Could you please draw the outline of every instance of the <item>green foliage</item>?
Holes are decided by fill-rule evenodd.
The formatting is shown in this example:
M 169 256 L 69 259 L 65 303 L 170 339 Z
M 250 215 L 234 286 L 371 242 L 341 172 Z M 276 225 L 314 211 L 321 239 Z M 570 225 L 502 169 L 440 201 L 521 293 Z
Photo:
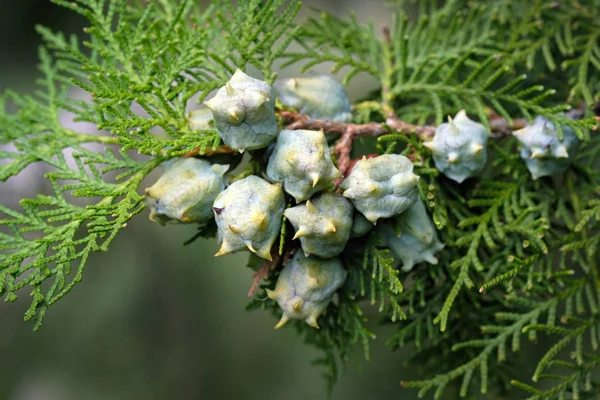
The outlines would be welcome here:
M 271 68 L 293 37 L 292 21 L 298 11 L 299 3 L 274 0 L 264 3 L 260 0 L 244 1 L 237 7 L 232 0 L 215 2 L 204 11 L 193 1 L 169 2 L 164 1 L 130 5 L 125 0 L 72 2 L 54 0 L 59 4 L 71 9 L 87 18 L 91 25 L 84 29 L 90 38 L 82 44 L 90 50 L 83 52 L 76 37 L 68 39 L 43 27 L 38 27 L 38 31 L 59 59 L 58 70 L 94 97 L 93 105 L 83 101 L 71 106 L 80 121 L 88 121 L 98 125 L 98 129 L 111 131 L 125 150 L 135 149 L 144 154 L 173 156 L 182 155 L 199 148 L 202 154 L 208 146 L 217 146 L 220 140 L 215 131 L 195 132 L 188 127 L 186 116 L 187 102 L 198 94 L 197 100 L 201 101 L 213 90 L 223 85 L 237 68 L 243 69 L 252 66 L 260 70 L 269 82 L 276 77 Z M 151 129 L 160 129 L 169 139 L 159 138 L 152 133 Z
M 40 80 L 33 96 L 6 91 L 0 97 L 0 182 L 20 178 L 31 164 L 44 163 L 51 192 L 21 201 L 20 207 L 0 206 L 0 297 L 13 302 L 27 285 L 33 301 L 25 317 L 38 328 L 48 308 L 82 279 L 86 261 L 93 252 L 106 251 L 118 232 L 145 207 L 138 188 L 144 177 L 164 160 L 190 153 L 203 155 L 221 144 L 216 130 L 190 130 L 186 116 L 192 102 L 202 100 L 227 81 L 236 68 L 259 71 L 267 82 L 276 80 L 275 65 L 302 64 L 303 70 L 325 63 L 344 73 L 346 83 L 360 74 L 371 75 L 381 86 L 375 93 L 365 93 L 354 108 L 355 123 L 383 123 L 389 134 L 380 136 L 374 147 L 378 153 L 400 153 L 413 159 L 421 194 L 445 244 L 437 265 L 419 265 L 411 272 L 401 272 L 391 254 L 374 235 L 352 239 L 341 257 L 350 277 L 319 321 L 319 331 L 300 322 L 292 324 L 306 341 L 324 352 L 317 364 L 324 365 L 328 382 L 333 385 L 354 346 L 360 343 L 368 360 L 372 335 L 366 316 L 373 305 L 383 321 L 398 328 L 387 341 L 391 349 L 413 345 L 412 361 L 429 375 L 402 383 L 440 398 L 454 389 L 462 398 L 478 390 L 483 393 L 522 389 L 533 399 L 594 397 L 600 390 L 592 378 L 599 365 L 598 347 L 600 208 L 600 138 L 591 130 L 598 124 L 591 107 L 600 94 L 600 1 L 448 1 L 441 7 L 434 1 L 399 2 L 392 26 L 379 34 L 377 26 L 361 24 L 362 16 L 342 19 L 324 13 L 294 27 L 300 2 L 280 0 L 216 1 L 204 10 L 195 1 L 53 0 L 85 17 L 89 21 L 84 40 L 37 27 L 46 44 L 40 51 Z M 481 175 L 459 185 L 437 173 L 421 137 L 390 129 L 390 115 L 415 124 L 438 124 L 462 108 L 492 129 L 488 165 Z M 573 165 L 565 174 L 533 181 L 519 155 L 516 140 L 505 133 L 513 124 L 538 115 L 573 128 L 584 141 Z M 549 344 L 531 374 L 531 383 L 515 380 L 511 371 L 518 354 L 531 355 L 526 342 L 544 336 Z M 257 151 L 234 179 L 264 172 L 263 152 Z M 284 218 L 278 245 L 280 258 L 286 258 L 294 244 Z M 279 315 L 278 306 L 261 291 L 248 308 L 265 308 Z M 81 125 L 64 122 L 69 111 L 77 122 L 93 123 L 102 134 L 77 132 Z M 271 267 L 261 288 L 273 288 L 280 270 Z M 214 236 L 214 223 L 201 226 L 196 237 Z M 580 105 L 584 118 L 576 119 L 562 113 Z M 410 18 L 401 8 L 416 3 L 419 15 Z M 78 87 L 90 98 L 79 100 L 70 95 Z M 532 385 L 547 380 L 543 389 Z M 363 154 L 355 145 L 353 157 Z M 494 125 L 502 116 L 504 125 Z

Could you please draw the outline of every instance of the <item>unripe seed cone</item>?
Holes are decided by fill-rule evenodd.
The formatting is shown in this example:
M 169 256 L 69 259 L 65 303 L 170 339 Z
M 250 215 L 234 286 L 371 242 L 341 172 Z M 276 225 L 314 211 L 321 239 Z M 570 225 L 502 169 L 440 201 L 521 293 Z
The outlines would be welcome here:
M 520 154 L 531 174 L 534 180 L 544 176 L 550 176 L 567 170 L 579 145 L 580 141 L 573 130 L 566 126 L 562 126 L 563 138 L 559 139 L 557 130 L 554 124 L 546 118 L 539 116 L 535 119 L 533 124 L 514 132 L 513 135 L 520 141 L 523 146 Z
M 252 175 L 233 183 L 224 191 L 218 195 L 213 205 L 213 209 L 218 228 L 218 237 L 221 248 L 215 255 L 219 256 L 243 250 L 248 250 L 267 260 L 272 260 L 270 252 L 275 241 L 279 236 L 283 212 L 285 205 L 284 195 L 280 184 L 271 184 L 259 177 Z
M 350 101 L 343 86 L 333 78 L 328 76 L 317 76 L 315 77 L 304 77 L 283 79 L 279 80 L 274 84 L 274 88 L 282 104 L 294 108 L 300 113 L 305 114 L 314 119 L 324 119 L 339 122 L 350 122 L 352 118 Z
M 334 257 L 342 252 L 350 236 L 353 208 L 349 201 L 338 195 L 326 193 L 297 206 L 285 210 L 284 214 L 293 225 L 296 232 L 294 239 L 299 238 L 305 255 L 314 255 L 324 258 Z
M 275 94 L 270 85 L 265 82 L 251 77 L 238 69 L 227 84 L 219 89 L 214 97 L 205 101 L 205 105 L 211 110 L 217 131 L 225 144 L 235 150 L 241 151 L 264 148 L 274 141 L 279 131 L 274 110 L 275 100 Z
M 283 312 L 283 316 L 274 329 L 278 329 L 291 319 L 303 320 L 308 324 L 319 329 L 317 318 L 323 313 L 332 299 L 334 294 L 345 282 L 347 275 L 339 259 L 335 258 L 325 260 L 314 256 L 305 257 L 301 252 L 297 252 L 293 258 L 281 271 L 274 290 L 267 290 L 268 296 L 279 304 Z
M 463 109 L 453 119 L 449 117 L 449 121 L 437 127 L 433 141 L 423 144 L 431 150 L 436 168 L 449 178 L 460 183 L 481 171 L 484 167 L 487 160 L 487 141 L 490 134 L 483 125 L 469 119 Z
M 212 216 L 212 204 L 217 196 L 224 188 L 223 176 L 228 169 L 229 165 L 212 164 L 207 161 L 195 158 L 177 158 L 164 163 L 165 172 L 152 187 L 146 189 L 147 201 L 150 208 L 150 219 L 163 225 L 167 222 L 173 220 L 185 223 L 195 222 L 200 223 L 210 220 Z
M 388 154 L 369 159 L 364 158 L 356 163 L 349 176 L 339 186 L 344 190 L 343 195 L 351 200 L 354 205 L 373 225 L 381 218 L 390 218 L 403 212 L 415 202 L 418 196 L 417 189 L 418 176 L 413 173 L 413 165 L 405 156 L 394 154 Z
M 419 199 L 416 203 L 394 220 L 388 222 L 378 227 L 378 234 L 384 239 L 385 243 L 395 255 L 403 264 L 402 271 L 410 271 L 416 263 L 425 262 L 432 264 L 439 263 L 434 254 L 443 249 L 444 244 L 439 241 L 435 227 L 428 214 L 422 201 Z
M 282 130 L 279 135 L 269 159 L 266 172 L 270 180 L 283 183 L 284 190 L 299 202 L 303 201 L 332 184 L 335 179 L 340 178 L 341 174 L 333 164 L 325 136 L 322 131 L 300 130 Z

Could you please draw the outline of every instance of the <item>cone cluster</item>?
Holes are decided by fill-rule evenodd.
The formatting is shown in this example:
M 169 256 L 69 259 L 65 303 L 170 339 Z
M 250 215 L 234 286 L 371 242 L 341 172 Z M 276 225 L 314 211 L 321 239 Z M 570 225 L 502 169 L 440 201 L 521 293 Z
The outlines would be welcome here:
M 247 250 L 266 260 L 272 260 L 271 251 L 280 234 L 284 214 L 294 228 L 293 240 L 298 240 L 300 249 L 282 269 L 274 289 L 267 294 L 279 304 L 284 314 L 277 328 L 290 319 L 302 320 L 314 327 L 318 327 L 317 320 L 332 300 L 334 294 L 345 282 L 347 274 L 338 256 L 347 248 L 350 238 L 364 236 L 381 220 L 385 220 L 378 231 L 388 235 L 392 222 L 404 226 L 402 236 L 390 233 L 389 246 L 397 249 L 398 256 L 409 269 L 416 262 L 433 260 L 433 253 L 441 248 L 423 205 L 417 202 L 419 177 L 413 173 L 413 166 L 409 158 L 396 154 L 383 155 L 358 161 L 341 184 L 342 194 L 333 193 L 334 181 L 344 178 L 332 161 L 330 149 L 323 131 L 299 130 L 279 130 L 274 113 L 275 95 L 267 83 L 250 77 L 238 70 L 227 84 L 205 103 L 207 108 L 188 114 L 188 122 L 192 130 L 216 129 L 225 144 L 238 151 L 261 149 L 276 141 L 264 154 L 268 159 L 263 176 L 251 175 L 227 185 L 222 177 L 229 167 L 196 158 L 185 158 L 168 164 L 165 173 L 154 186 L 148 189 L 148 201 L 152 207 L 151 218 L 160 222 L 168 218 L 186 222 L 210 221 L 211 214 L 216 222 L 220 248 L 216 256 Z M 297 78 L 281 83 L 288 89 L 293 87 L 295 95 L 304 100 L 293 105 L 314 118 L 325 118 L 340 121 L 350 121 L 350 107 L 342 87 L 329 78 Z M 286 194 L 295 200 L 295 205 L 286 209 Z M 418 243 L 403 245 L 411 234 Z M 414 209 L 415 216 L 401 217 Z

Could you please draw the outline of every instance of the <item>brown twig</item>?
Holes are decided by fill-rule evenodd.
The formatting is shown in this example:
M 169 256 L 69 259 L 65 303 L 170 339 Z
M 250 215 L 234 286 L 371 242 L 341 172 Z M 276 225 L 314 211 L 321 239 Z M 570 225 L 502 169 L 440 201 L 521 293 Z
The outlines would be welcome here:
M 279 116 L 288 124 L 284 129 L 294 130 L 301 129 L 318 130 L 322 129 L 328 133 L 343 135 L 350 131 L 353 139 L 357 137 L 366 136 L 373 136 L 375 137 L 391 133 L 388 128 L 380 123 L 374 122 L 363 124 L 346 123 L 327 120 L 312 119 L 306 115 L 288 111 L 279 111 Z M 410 124 L 399 119 L 398 117 L 393 116 L 386 119 L 386 125 L 396 131 L 407 134 L 416 134 L 425 138 L 433 136 L 435 130 L 435 126 Z
M 252 277 L 253 279 L 250 289 L 248 293 L 248 297 L 252 297 L 258 289 L 261 282 L 268 277 L 270 270 L 275 268 L 279 263 L 282 257 L 278 254 L 276 254 L 271 261 L 267 261 L 262 265 L 260 269 L 253 273 Z
M 279 256 L 278 247 L 273 247 L 271 253 L 272 257 L 272 261 L 265 261 L 259 270 L 253 273 L 252 277 L 253 279 L 250 289 L 248 293 L 248 297 L 252 297 L 258 289 L 260 284 L 263 280 L 267 278 L 271 270 L 276 268 L 280 265 L 285 265 L 288 263 L 292 250 L 291 246 L 286 246 L 281 256 L 280 254 Z
M 345 176 L 350 166 L 351 162 L 351 153 L 353 137 L 353 133 L 351 129 L 347 128 L 345 133 L 341 136 L 340 140 L 336 143 L 335 150 L 338 156 L 338 160 L 337 165 L 341 173 Z M 336 182 L 336 187 L 338 183 L 340 182 Z

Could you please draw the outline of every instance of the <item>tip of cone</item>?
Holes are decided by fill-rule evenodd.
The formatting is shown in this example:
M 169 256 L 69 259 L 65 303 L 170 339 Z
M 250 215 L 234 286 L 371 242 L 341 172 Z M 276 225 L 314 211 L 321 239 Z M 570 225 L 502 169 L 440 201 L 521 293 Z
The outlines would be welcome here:
M 214 256 L 217 257 L 222 256 L 228 254 L 228 251 L 222 247 Z
M 530 158 L 531 159 L 537 159 L 545 157 L 545 152 L 540 150 L 534 150 L 531 155 Z
M 301 300 L 297 300 L 293 306 L 293 308 L 295 312 L 299 312 L 302 308 L 303 304 L 303 301 Z
M 484 148 L 481 144 L 475 143 L 473 143 L 471 147 L 472 152 L 476 154 L 480 153 L 483 149 Z
M 558 147 L 555 152 L 555 156 L 558 158 L 568 158 L 569 156 L 568 152 L 565 146 L 563 145 L 562 145 Z
M 512 132 L 512 135 L 517 137 L 524 133 L 525 132 L 527 128 L 521 128 L 523 129 L 516 130 Z
M 306 205 L 307 211 L 308 211 L 312 213 L 318 212 L 318 210 L 314 204 L 309 200 L 306 201 Z
M 333 233 L 337 231 L 337 230 L 335 226 L 332 221 L 327 221 L 326 226 L 327 231 L 331 232 Z
M 295 240 L 301 237 L 306 235 L 307 233 L 308 232 L 304 229 L 300 228 L 295 234 L 292 240 Z
M 313 189 L 318 184 L 319 180 L 319 175 L 317 173 L 313 173 L 311 176 L 312 184 Z
M 257 254 L 257 252 L 255 248 L 253 246 L 251 241 L 246 241 L 245 244 L 249 251 L 250 251 L 255 254 Z
M 454 153 L 450 153 L 447 159 L 447 162 L 450 163 L 455 163 L 458 159 L 458 154 Z
M 320 328 L 317 322 L 317 317 L 313 315 L 310 315 L 305 321 L 307 324 L 317 329 L 321 329 Z
M 280 320 L 274 327 L 274 329 L 279 329 L 286 324 L 289 320 L 289 318 L 284 314 Z

